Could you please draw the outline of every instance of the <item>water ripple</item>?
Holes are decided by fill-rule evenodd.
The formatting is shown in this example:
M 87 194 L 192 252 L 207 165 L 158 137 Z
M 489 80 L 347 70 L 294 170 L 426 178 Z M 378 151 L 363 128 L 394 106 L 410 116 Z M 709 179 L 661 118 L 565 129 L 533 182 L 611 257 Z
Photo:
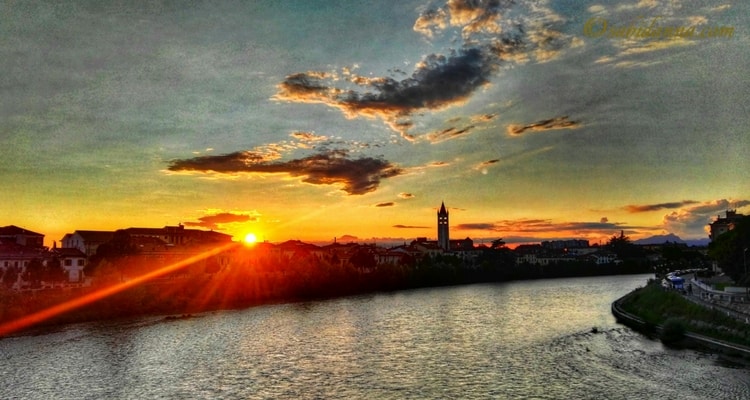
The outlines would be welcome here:
M 48 399 L 114 398 L 123 399 L 204 399 L 227 398 L 260 399 L 378 399 L 471 398 L 602 399 L 659 398 L 663 399 L 750 398 L 748 368 L 729 364 L 710 354 L 669 349 L 616 323 L 608 308 L 611 301 L 646 281 L 644 276 L 552 280 L 430 289 L 294 304 L 266 306 L 243 310 L 208 313 L 192 319 L 169 321 L 150 319 L 76 325 L 45 334 L 0 340 L 1 375 L 0 398 Z

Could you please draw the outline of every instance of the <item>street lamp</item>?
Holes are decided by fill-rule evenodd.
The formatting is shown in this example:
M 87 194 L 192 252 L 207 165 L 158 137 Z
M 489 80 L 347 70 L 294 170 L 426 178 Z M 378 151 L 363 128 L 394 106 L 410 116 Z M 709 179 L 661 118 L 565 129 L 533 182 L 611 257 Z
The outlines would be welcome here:
M 746 256 L 748 248 L 746 246 L 743 251 L 743 259 L 744 275 L 745 273 L 744 280 L 744 284 L 746 288 L 746 301 L 749 301 L 750 293 L 750 287 L 749 285 L 750 283 L 748 279 L 747 270 L 747 264 L 746 260 L 747 258 Z

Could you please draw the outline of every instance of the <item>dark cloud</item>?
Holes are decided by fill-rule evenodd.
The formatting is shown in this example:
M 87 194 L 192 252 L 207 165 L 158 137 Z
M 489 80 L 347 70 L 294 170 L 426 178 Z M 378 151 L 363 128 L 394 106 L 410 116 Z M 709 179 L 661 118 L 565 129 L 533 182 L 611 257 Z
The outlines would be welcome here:
M 395 206 L 395 203 L 393 202 L 382 202 L 384 203 L 379 203 L 374 206 L 376 207 L 390 207 Z
M 560 129 L 574 129 L 579 127 L 582 125 L 577 121 L 568 120 L 568 116 L 563 116 L 550 119 L 543 120 L 533 123 L 525 125 L 510 124 L 507 128 L 508 135 L 520 135 L 528 131 L 533 132 Z
M 493 223 L 468 223 L 466 224 L 457 224 L 454 228 L 458 230 L 492 230 L 490 231 L 498 230 L 498 226 Z
M 474 124 L 460 129 L 453 127 L 448 128 L 438 132 L 434 132 L 427 135 L 427 139 L 432 143 L 439 143 L 448 140 L 454 139 L 464 135 L 468 133 L 475 128 Z
M 408 199 L 416 197 L 411 193 L 402 192 L 398 194 L 398 198 L 399 197 L 403 199 Z
M 421 109 L 438 109 L 454 103 L 464 101 L 474 91 L 481 86 L 487 84 L 492 73 L 497 67 L 497 60 L 480 48 L 463 48 L 448 56 L 433 54 L 426 56 L 419 64 L 411 76 L 400 81 L 390 77 L 370 78 L 356 76 L 348 78 L 350 82 L 364 88 L 364 91 L 346 90 L 334 88 L 336 79 L 328 74 L 313 72 L 296 73 L 287 77 L 279 86 L 275 99 L 300 102 L 322 103 L 338 108 L 349 117 L 361 116 L 380 117 L 389 123 L 395 130 L 403 132 L 412 126 L 412 123 L 404 118 Z
M 551 59 L 574 42 L 572 37 L 563 34 L 552 26 L 562 24 L 562 19 L 551 10 L 543 6 L 508 0 L 450 0 L 443 7 L 424 10 L 413 26 L 415 30 L 429 37 L 450 27 L 461 30 L 461 46 L 444 54 L 435 53 L 424 56 L 410 76 L 404 77 L 404 71 L 393 69 L 391 73 L 398 76 L 372 77 L 355 75 L 349 68 L 343 68 L 341 73 L 313 71 L 296 73 L 288 76 L 278 85 L 275 99 L 285 101 L 319 103 L 338 108 L 348 117 L 379 117 L 410 141 L 415 137 L 406 132 L 414 126 L 410 118 L 416 112 L 443 108 L 464 102 L 479 88 L 490 83 L 491 78 L 505 63 L 526 62 L 532 57 L 541 62 Z M 470 129 L 451 128 L 457 132 L 444 132 L 441 137 Z M 494 114 L 486 114 L 482 121 L 494 118 Z
M 257 221 L 257 217 L 244 214 L 226 213 L 218 213 L 220 214 L 210 215 L 198 218 L 199 222 L 185 222 L 184 226 L 192 226 L 203 227 L 211 229 L 218 229 L 218 224 L 223 224 L 237 222 Z
M 171 171 L 185 171 L 231 173 L 258 173 L 267 174 L 282 173 L 297 177 L 302 177 L 303 182 L 319 185 L 341 184 L 346 192 L 351 195 L 360 195 L 376 190 L 381 180 L 402 174 L 403 170 L 387 161 L 378 158 L 366 157 L 355 159 L 347 158 L 347 152 L 342 150 L 331 150 L 302 158 L 286 161 L 267 162 L 260 159 L 250 152 L 237 152 L 215 156 L 205 156 L 179 160 L 173 160 L 167 168 Z
M 426 226 L 415 226 L 398 224 L 397 225 L 393 225 L 392 227 L 402 229 L 429 229 L 432 227 Z
M 604 221 L 594 222 L 554 222 L 550 220 L 538 219 L 520 219 L 516 220 L 505 220 L 494 222 L 468 223 L 456 225 L 455 230 L 483 230 L 497 232 L 538 233 L 576 233 L 583 234 L 594 233 L 607 235 L 617 231 L 628 229 L 652 229 L 654 228 L 632 226 L 622 223 Z
M 498 114 L 481 114 L 483 115 L 479 115 L 472 117 L 472 121 L 477 122 L 486 122 L 490 121 L 495 118 Z
M 487 174 L 488 172 L 488 167 L 501 162 L 501 160 L 499 159 L 494 159 L 490 160 L 484 161 L 473 167 L 474 170 L 478 170 L 479 171 L 483 174 Z
M 355 242 L 359 240 L 359 239 L 357 236 L 345 234 L 337 239 L 338 241 L 343 242 Z
M 684 206 L 698 203 L 697 201 L 689 200 L 684 200 L 679 202 L 673 202 L 653 204 L 639 205 L 628 205 L 622 208 L 631 213 L 638 213 L 645 212 L 656 211 L 664 209 L 674 209 L 679 208 Z

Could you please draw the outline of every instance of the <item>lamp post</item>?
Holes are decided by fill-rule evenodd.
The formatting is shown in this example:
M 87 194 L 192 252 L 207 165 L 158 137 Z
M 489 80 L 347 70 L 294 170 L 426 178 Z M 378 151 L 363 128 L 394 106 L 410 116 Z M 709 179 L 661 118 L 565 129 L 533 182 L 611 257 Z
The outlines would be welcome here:
M 744 284 L 746 288 L 746 301 L 750 300 L 750 299 L 748 299 L 750 296 L 750 285 L 749 287 L 750 282 L 748 282 L 747 269 L 747 264 L 746 260 L 747 258 L 746 256 L 748 248 L 746 246 L 743 250 L 743 259 L 744 275 L 745 273 L 744 280 Z

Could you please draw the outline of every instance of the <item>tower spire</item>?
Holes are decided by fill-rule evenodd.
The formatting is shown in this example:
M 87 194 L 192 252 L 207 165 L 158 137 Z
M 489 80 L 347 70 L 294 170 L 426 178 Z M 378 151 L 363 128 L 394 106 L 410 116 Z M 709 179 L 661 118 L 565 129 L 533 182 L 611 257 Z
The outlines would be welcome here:
M 445 207 L 444 202 L 441 202 L 441 207 L 437 214 L 438 234 L 438 244 L 443 250 L 448 251 L 450 250 L 449 227 L 449 213 Z

